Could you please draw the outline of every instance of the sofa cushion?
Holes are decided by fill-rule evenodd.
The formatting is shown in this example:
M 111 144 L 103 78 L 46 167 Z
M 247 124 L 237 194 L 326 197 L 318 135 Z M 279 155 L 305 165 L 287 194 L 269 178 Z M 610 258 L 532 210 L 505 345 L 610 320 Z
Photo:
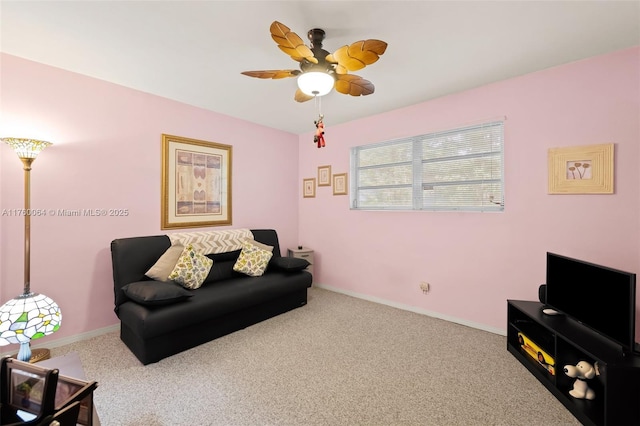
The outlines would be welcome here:
M 183 302 L 164 306 L 160 310 L 129 301 L 122 304 L 119 313 L 120 319 L 138 336 L 143 339 L 148 339 L 163 335 L 172 331 L 191 326 L 196 327 L 202 322 L 217 317 L 221 317 L 230 313 L 274 300 L 290 293 L 308 288 L 311 284 L 312 278 L 309 273 L 303 272 L 294 274 L 277 271 L 267 273 L 260 277 L 252 277 L 241 274 L 237 274 L 235 278 L 204 285 L 197 289 L 190 292 L 193 296 Z
M 204 282 L 213 264 L 213 260 L 200 253 L 196 252 L 190 243 L 184 249 L 173 270 L 168 278 L 176 282 L 189 289 L 198 289 Z
M 264 245 L 251 240 L 245 240 L 243 243 L 243 248 L 232 270 L 254 277 L 263 275 L 273 254 L 271 250 L 263 249 Z
M 193 294 L 173 282 L 149 281 L 141 281 L 128 284 L 123 287 L 123 290 L 128 297 L 136 302 L 146 306 L 156 306 L 172 304 L 190 298 Z
M 220 255 L 207 255 L 207 257 L 212 259 L 214 263 L 209 272 L 203 285 L 244 275 L 233 270 L 233 267 L 241 251 L 237 250 L 234 257 L 231 259 L 219 260 Z
M 174 269 L 176 264 L 184 249 L 183 245 L 175 245 L 168 248 L 158 260 L 145 274 L 149 278 L 160 281 L 168 281 L 168 277 Z
M 241 249 L 230 252 L 205 255 L 214 261 L 214 263 L 203 285 L 236 277 L 245 276 L 241 272 L 235 272 L 233 268 L 241 252 Z M 278 248 L 265 244 L 263 245 L 269 250 L 275 250 Z M 252 240 L 252 244 L 260 244 L 258 241 Z
M 311 264 L 305 259 L 292 257 L 273 257 L 269 263 L 269 268 L 272 268 L 288 272 L 294 272 L 303 270 Z

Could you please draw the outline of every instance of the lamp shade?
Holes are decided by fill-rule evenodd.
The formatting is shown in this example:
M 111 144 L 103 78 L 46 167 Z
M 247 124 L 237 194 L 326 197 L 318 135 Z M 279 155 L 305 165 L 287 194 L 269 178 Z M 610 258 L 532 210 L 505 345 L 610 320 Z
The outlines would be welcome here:
M 50 298 L 41 294 L 30 293 L 22 295 L 10 300 L 0 307 L 0 346 L 11 344 L 23 344 L 50 334 L 58 330 L 60 326 L 62 317 L 59 306 Z
M 313 72 L 304 72 L 298 77 L 297 81 L 299 89 L 304 93 L 310 96 L 323 96 L 329 93 L 333 89 L 335 81 L 333 76 L 330 75 L 324 72 L 311 71 Z
M 17 153 L 18 157 L 22 159 L 26 158 L 30 158 L 35 159 L 39 153 L 45 148 L 52 144 L 49 142 L 34 139 L 20 138 L 15 138 L 10 137 L 1 139 L 6 143 L 11 146 L 13 150 Z

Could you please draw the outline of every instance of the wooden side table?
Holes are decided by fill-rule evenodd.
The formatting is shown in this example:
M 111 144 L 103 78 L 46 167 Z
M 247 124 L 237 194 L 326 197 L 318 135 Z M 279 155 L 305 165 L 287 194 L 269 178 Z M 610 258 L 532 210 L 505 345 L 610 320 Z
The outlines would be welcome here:
M 302 258 L 306 260 L 311 264 L 305 269 L 313 275 L 314 254 L 314 250 L 308 248 L 302 247 L 303 248 L 288 249 L 288 257 Z

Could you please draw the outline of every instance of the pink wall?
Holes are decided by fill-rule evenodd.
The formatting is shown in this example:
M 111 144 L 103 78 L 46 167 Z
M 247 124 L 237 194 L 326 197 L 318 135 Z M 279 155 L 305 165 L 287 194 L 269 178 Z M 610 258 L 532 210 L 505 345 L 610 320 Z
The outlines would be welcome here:
M 36 160 L 32 174 L 32 208 L 128 208 L 132 214 L 125 218 L 34 217 L 32 225 L 32 289 L 51 296 L 63 307 L 63 328 L 51 340 L 114 325 L 109 241 L 117 237 L 160 234 L 160 140 L 162 132 L 233 145 L 233 227 L 270 227 L 278 229 L 283 249 L 301 243 L 316 250 L 315 281 L 338 289 L 413 307 L 504 331 L 506 327 L 506 299 L 536 299 L 538 285 L 543 282 L 546 250 L 640 273 L 640 146 L 640 48 L 633 48 L 502 82 L 346 124 L 331 126 L 331 111 L 325 111 L 327 148 L 317 149 L 310 141 L 311 133 L 300 137 L 8 55 L 0 55 L 0 136 L 38 137 L 55 142 Z M 318 187 L 316 199 L 301 198 L 301 178 L 316 176 L 317 166 L 331 164 L 333 173 L 348 172 L 350 147 L 455 127 L 505 115 L 506 207 L 504 213 L 362 212 L 349 210 L 348 197 L 331 195 L 331 187 Z M 616 143 L 616 195 L 548 195 L 546 155 L 549 147 L 607 143 Z M 23 218 L 2 216 L 0 220 L 0 300 L 19 294 L 22 287 Z M 23 174 L 20 161 L 4 143 L 0 147 L 0 209 L 22 208 Z M 421 280 L 430 282 L 433 290 L 425 297 L 417 286 Z
M 319 165 L 331 165 L 334 173 L 349 172 L 350 147 L 457 127 L 497 117 L 505 117 L 505 211 L 501 213 L 416 212 L 350 211 L 348 197 L 332 195 L 331 187 L 317 188 L 316 198 L 301 199 L 299 206 L 300 241 L 315 250 L 315 282 L 341 290 L 483 325 L 490 329 L 506 330 L 506 299 L 537 300 L 537 288 L 545 279 L 545 255 L 551 251 L 640 274 L 640 106 L 640 48 L 636 47 L 512 79 L 346 124 L 331 126 L 331 111 L 325 111 L 327 148 L 318 149 L 310 143 L 311 134 L 300 135 L 300 177 L 315 177 Z M 547 150 L 552 147 L 615 143 L 615 195 L 547 195 Z M 419 281 L 431 282 L 431 292 L 424 296 L 419 287 Z
M 63 325 L 58 333 L 44 339 L 58 339 L 118 323 L 113 311 L 113 290 L 109 244 L 114 238 L 167 233 L 160 230 L 161 134 L 165 133 L 233 145 L 233 228 L 275 228 L 279 233 L 281 246 L 286 249 L 297 244 L 298 226 L 298 140 L 297 136 L 84 76 L 7 55 L 1 55 L 1 107 L 0 136 L 37 137 L 56 143 L 43 151 L 35 162 L 32 173 L 32 208 L 56 209 L 111 208 L 129 209 L 129 217 L 33 217 L 32 223 L 31 289 L 51 297 L 62 307 Z M 0 295 L 3 301 L 21 293 L 23 281 L 23 217 L 0 216 Z M 23 208 L 23 174 L 21 162 L 6 144 L 0 144 L 0 208 Z

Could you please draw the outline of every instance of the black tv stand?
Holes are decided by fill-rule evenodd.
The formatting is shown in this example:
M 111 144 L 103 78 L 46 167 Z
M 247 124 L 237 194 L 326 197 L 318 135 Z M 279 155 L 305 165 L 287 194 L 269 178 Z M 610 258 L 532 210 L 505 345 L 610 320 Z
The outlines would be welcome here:
M 508 300 L 507 350 L 533 374 L 579 421 L 586 425 L 640 425 L 640 353 L 623 352 L 620 345 L 564 315 L 549 316 L 542 313 L 544 305 L 538 302 Z M 568 394 L 576 380 L 565 375 L 562 368 L 566 365 L 575 365 L 580 361 L 586 361 L 596 366 L 599 373 L 596 377 L 588 381 L 589 386 L 594 389 L 596 397 L 592 400 L 577 399 Z M 539 362 L 531 353 L 531 347 L 525 348 L 522 344 L 522 335 L 555 360 L 555 369 Z

